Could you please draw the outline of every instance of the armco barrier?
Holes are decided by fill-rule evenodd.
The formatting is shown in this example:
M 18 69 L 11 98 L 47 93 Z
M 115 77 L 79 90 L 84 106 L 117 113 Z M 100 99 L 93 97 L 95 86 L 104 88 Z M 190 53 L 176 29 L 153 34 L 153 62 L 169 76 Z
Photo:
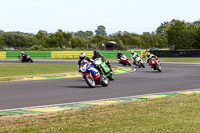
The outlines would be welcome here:
M 200 57 L 200 50 L 160 50 L 158 51 L 151 51 L 151 53 L 152 53 L 159 57 Z
M 51 58 L 51 51 L 24 51 L 24 53 L 30 55 L 32 59 L 33 58 Z M 6 58 L 18 58 L 18 57 L 21 52 L 22 51 L 7 51 L 6 54 Z
M 0 53 L 0 59 L 5 59 L 6 57 L 6 53 L 7 52 L 3 51 L 1 52 Z
M 101 54 L 106 58 L 116 58 L 118 51 L 100 51 L 100 55 Z M 132 56 L 131 55 L 131 51 L 122 51 L 120 52 L 124 54 L 128 57 Z M 141 51 L 134 51 L 137 53 L 141 55 Z
M 52 51 L 51 54 L 51 58 L 79 58 L 79 54 L 82 52 L 85 52 L 87 57 L 92 57 L 93 55 L 93 51 Z

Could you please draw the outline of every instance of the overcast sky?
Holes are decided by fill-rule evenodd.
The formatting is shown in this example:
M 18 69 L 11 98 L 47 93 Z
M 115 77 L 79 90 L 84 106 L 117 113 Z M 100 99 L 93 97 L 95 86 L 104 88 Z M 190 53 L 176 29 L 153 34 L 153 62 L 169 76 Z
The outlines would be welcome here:
M 139 34 L 143 32 L 148 32 L 155 31 L 158 26 L 162 23 L 166 21 L 170 21 L 174 19 L 184 20 L 188 22 L 192 22 L 200 19 L 200 0 L 0 0 L 0 30 L 6 31 L 19 31 L 23 32 L 36 33 L 40 30 L 44 30 L 50 33 L 55 32 L 59 29 L 68 32 L 81 30 L 85 31 L 87 30 L 91 31 L 95 31 L 99 25 L 105 25 L 107 33 L 114 33 L 118 31 L 126 31 Z

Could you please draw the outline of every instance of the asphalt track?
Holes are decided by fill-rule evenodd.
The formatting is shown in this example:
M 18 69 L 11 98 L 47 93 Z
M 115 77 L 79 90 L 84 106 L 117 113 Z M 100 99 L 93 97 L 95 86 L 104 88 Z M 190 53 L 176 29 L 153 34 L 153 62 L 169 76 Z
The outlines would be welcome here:
M 137 69 L 135 72 L 120 74 L 116 75 L 116 79 L 110 82 L 108 87 L 104 87 L 98 86 L 95 88 L 89 88 L 83 78 L 79 77 L 80 78 L 53 79 L 45 80 L 21 81 L 9 82 L 0 82 L 0 110 L 37 106 L 56 104 L 77 102 L 94 100 L 112 98 L 131 96 L 141 95 L 155 93 L 161 93 L 165 92 L 187 90 L 200 88 L 200 64 L 185 63 L 162 63 L 163 72 L 161 73 L 155 71 L 146 64 L 145 63 L 146 68 L 142 68 L 132 67 Z M 78 61 L 64 61 L 60 60 L 50 61 L 45 61 L 39 60 L 39 62 L 35 61 L 35 63 L 70 63 L 74 63 Z M 117 62 L 112 62 L 111 61 L 112 65 L 117 65 Z M 10 64 L 14 61 L 9 60 Z M 13 60 L 17 62 L 17 60 Z

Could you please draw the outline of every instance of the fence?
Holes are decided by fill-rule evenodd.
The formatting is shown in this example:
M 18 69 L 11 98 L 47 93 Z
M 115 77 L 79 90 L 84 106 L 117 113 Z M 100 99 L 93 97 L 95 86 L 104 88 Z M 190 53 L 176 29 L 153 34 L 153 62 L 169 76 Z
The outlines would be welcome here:
M 116 58 L 118 51 L 100 51 L 100 55 L 101 54 L 106 58 Z M 125 54 L 128 58 L 131 54 L 131 51 L 121 51 L 121 53 Z M 135 51 L 136 53 L 141 54 L 141 51 Z
M 93 55 L 93 51 L 52 51 L 51 54 L 51 58 L 79 58 L 79 54 L 82 52 L 85 52 L 88 57 L 91 57 Z
M 88 57 L 92 57 L 93 55 L 93 51 L 24 51 L 24 53 L 28 54 L 32 57 L 30 58 L 55 58 L 53 59 L 58 58 L 79 58 L 79 54 L 82 52 L 85 52 Z M 19 55 L 22 52 L 20 51 L 0 51 L 0 59 L 17 59 Z M 118 52 L 119 51 L 100 51 L 100 55 L 101 54 L 106 58 L 116 58 L 116 56 Z M 131 51 L 120 51 L 128 57 L 130 57 L 131 53 Z M 142 57 L 144 52 L 143 51 L 134 51 L 137 53 L 141 55 Z
M 31 55 L 31 58 L 51 58 L 51 51 L 24 51 L 24 53 Z M 18 58 L 18 57 L 21 52 L 22 51 L 6 51 L 6 58 L 9 58 L 7 59 L 12 58 Z

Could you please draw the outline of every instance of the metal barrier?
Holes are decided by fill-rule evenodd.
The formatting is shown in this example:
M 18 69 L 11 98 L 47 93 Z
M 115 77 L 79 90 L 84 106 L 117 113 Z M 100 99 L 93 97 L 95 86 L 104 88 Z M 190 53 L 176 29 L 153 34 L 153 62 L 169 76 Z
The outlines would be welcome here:
M 160 50 L 158 51 L 151 51 L 150 53 L 154 54 L 159 57 L 200 57 L 200 50 Z

